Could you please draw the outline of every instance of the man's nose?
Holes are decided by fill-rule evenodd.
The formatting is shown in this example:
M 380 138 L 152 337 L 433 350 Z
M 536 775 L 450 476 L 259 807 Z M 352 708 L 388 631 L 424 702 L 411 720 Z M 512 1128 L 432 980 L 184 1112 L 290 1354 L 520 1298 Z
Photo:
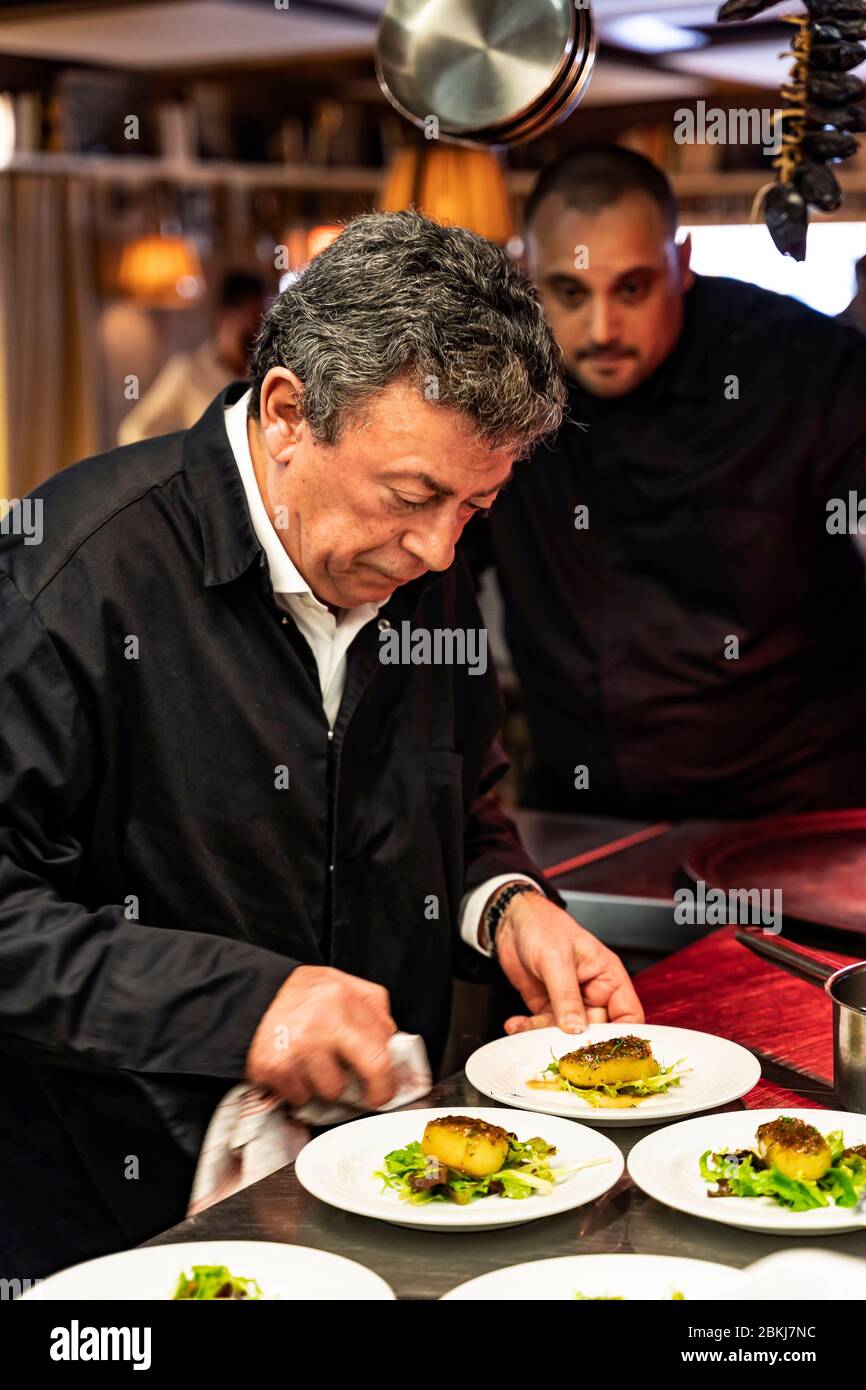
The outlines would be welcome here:
M 606 345 L 615 339 L 617 331 L 615 310 L 607 298 L 597 294 L 593 299 L 591 313 L 591 341 L 596 345 Z
M 425 519 L 425 525 L 414 528 L 403 536 L 403 545 L 406 550 L 423 563 L 426 569 L 434 571 L 445 571 L 453 562 L 456 543 L 461 530 L 454 517 L 444 512 L 438 517 Z

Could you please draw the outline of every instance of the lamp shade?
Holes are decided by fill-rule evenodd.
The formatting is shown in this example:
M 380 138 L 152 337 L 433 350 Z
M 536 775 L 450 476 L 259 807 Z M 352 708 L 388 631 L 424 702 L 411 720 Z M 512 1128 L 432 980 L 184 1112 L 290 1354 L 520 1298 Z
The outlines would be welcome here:
M 179 236 L 148 235 L 137 239 L 127 245 L 122 254 L 118 274 L 119 287 L 124 293 L 157 307 L 179 308 L 184 307 L 197 298 L 203 285 L 202 267 L 194 244 Z
M 408 144 L 397 151 L 387 175 L 380 204 L 383 211 L 394 211 L 413 206 L 437 221 L 466 228 L 503 245 L 515 233 L 508 193 L 500 161 L 492 151 L 431 142 L 429 149 Z

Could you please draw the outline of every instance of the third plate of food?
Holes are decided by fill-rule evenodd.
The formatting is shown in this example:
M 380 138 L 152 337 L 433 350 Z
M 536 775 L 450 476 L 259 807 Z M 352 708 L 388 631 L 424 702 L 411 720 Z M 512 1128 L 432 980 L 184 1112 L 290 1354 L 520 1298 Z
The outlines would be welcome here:
M 746 1094 L 760 1079 L 760 1064 L 752 1054 L 736 1043 L 705 1033 L 663 1025 L 595 1023 L 576 1035 L 553 1028 L 519 1033 L 490 1042 L 471 1055 L 466 1065 L 467 1078 L 479 1091 L 502 1103 L 541 1113 L 578 1119 L 583 1123 L 603 1126 L 644 1125 L 716 1108 Z
M 679 1211 L 745 1229 L 796 1236 L 823 1235 L 866 1228 L 866 1211 L 857 1213 L 858 1202 L 866 1189 L 866 1115 L 819 1109 L 741 1110 L 701 1117 L 662 1128 L 642 1138 L 629 1155 L 628 1170 L 635 1183 L 650 1196 Z

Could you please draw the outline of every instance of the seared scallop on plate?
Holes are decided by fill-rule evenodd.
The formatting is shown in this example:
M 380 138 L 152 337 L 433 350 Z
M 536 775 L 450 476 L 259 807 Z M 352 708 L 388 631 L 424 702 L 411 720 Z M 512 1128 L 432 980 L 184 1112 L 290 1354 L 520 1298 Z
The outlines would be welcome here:
M 399 1225 L 453 1231 L 464 1231 L 519 1224 L 576 1208 L 599 1197 L 619 1180 L 625 1164 L 621 1152 L 609 1139 L 592 1129 L 558 1117 L 537 1118 L 516 1109 L 471 1107 L 459 1110 L 415 1109 L 372 1115 L 325 1132 L 303 1148 L 294 1165 L 298 1179 L 310 1194 L 339 1209 Z
M 760 1066 L 754 1055 L 730 1040 L 691 1030 L 652 1024 L 593 1023 L 578 1035 L 551 1028 L 524 1032 L 500 1038 L 478 1049 L 468 1060 L 465 1074 L 478 1091 L 502 1103 L 544 1114 L 578 1119 L 583 1123 L 600 1126 L 645 1125 L 715 1108 L 747 1094 L 760 1079 Z

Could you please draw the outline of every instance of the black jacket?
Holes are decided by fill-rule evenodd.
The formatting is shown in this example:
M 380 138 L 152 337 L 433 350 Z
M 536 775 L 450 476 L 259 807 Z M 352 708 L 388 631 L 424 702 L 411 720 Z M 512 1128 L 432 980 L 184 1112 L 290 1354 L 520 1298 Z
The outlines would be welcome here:
M 699 276 L 686 298 L 684 330 L 673 352 L 648 380 L 625 397 L 597 398 L 571 381 L 567 417 L 553 448 L 542 446 L 516 473 L 488 520 L 466 532 L 466 546 L 477 569 L 494 559 L 504 595 L 507 637 L 531 726 L 535 767 L 526 789 L 526 803 L 552 810 L 653 818 L 761 815 L 862 804 L 866 782 L 866 589 L 863 560 L 852 535 L 828 532 L 828 501 L 862 490 L 866 473 L 866 338 L 793 300 L 732 279 Z
M 71 467 L 42 486 L 44 540 L 37 546 L 9 536 L 0 543 L 0 1212 L 0 1277 L 36 1277 L 71 1261 L 135 1243 L 183 1217 L 196 1156 L 215 1101 L 241 1075 L 257 1021 L 297 963 L 326 963 L 387 986 L 398 1026 L 424 1034 L 435 1066 L 447 1031 L 452 973 L 479 980 L 493 967 L 458 939 L 458 912 L 463 893 L 497 872 L 538 873 L 488 791 L 505 766 L 494 740 L 501 711 L 494 672 L 472 676 L 465 667 L 381 664 L 377 623 L 368 624 L 350 647 L 347 684 L 333 738 L 329 739 L 312 652 L 277 604 L 224 427 L 223 410 L 244 388 L 239 382 L 218 396 L 194 429 L 113 451 Z M 470 580 L 459 565 L 397 590 L 381 615 L 431 629 L 480 626 Z

